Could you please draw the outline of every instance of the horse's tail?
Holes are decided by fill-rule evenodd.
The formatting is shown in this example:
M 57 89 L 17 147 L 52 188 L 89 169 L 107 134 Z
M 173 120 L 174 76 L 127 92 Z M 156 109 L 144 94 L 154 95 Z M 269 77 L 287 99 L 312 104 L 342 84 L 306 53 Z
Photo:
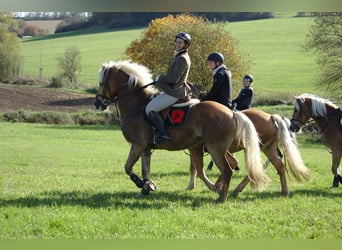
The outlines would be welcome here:
M 278 134 L 280 142 L 284 149 L 285 153 L 284 157 L 288 164 L 291 172 L 295 178 L 298 182 L 302 182 L 302 177 L 307 180 L 310 178 L 310 172 L 304 164 L 299 152 L 297 148 L 295 138 L 291 137 L 288 126 L 287 125 L 283 118 L 276 114 L 272 114 L 272 118 L 278 130 Z
M 241 112 L 234 112 L 234 117 L 237 122 L 237 139 L 244 149 L 245 157 L 245 166 L 246 166 L 249 179 L 250 179 L 252 188 L 257 188 L 258 190 L 262 190 L 266 188 L 270 181 L 269 177 L 266 174 L 262 164 L 259 145 L 259 138 L 256 129 L 251 121 L 246 115 Z

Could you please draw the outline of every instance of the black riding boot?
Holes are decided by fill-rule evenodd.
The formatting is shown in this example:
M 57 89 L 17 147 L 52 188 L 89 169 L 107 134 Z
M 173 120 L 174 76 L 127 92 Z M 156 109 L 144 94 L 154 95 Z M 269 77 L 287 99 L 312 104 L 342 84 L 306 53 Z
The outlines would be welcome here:
M 155 139 L 153 143 L 165 142 L 169 142 L 171 139 L 166 130 L 164 124 L 164 122 L 161 116 L 158 112 L 152 111 L 150 111 L 148 115 L 148 117 L 151 122 L 153 126 L 159 133 L 158 135 L 155 135 Z

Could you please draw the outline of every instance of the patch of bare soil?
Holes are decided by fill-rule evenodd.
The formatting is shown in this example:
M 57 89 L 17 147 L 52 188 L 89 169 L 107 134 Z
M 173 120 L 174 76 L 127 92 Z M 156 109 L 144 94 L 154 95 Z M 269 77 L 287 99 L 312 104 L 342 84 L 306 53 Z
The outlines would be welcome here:
M 48 111 L 71 112 L 75 112 L 81 110 L 94 110 L 95 95 L 87 94 L 83 94 L 65 91 L 58 90 L 51 88 L 41 88 L 32 86 L 28 86 L 7 84 L 0 84 L 0 112 L 17 111 L 21 110 L 30 111 Z

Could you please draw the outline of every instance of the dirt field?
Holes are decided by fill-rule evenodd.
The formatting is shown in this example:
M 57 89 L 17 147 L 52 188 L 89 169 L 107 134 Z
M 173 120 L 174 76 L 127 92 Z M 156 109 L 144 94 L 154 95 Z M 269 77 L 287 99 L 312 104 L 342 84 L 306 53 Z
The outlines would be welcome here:
M 94 110 L 95 95 L 80 94 L 57 90 L 52 88 L 41 88 L 28 86 L 5 84 L 0 84 L 0 112 L 25 110 L 28 111 L 50 111 L 71 112 L 75 112 L 79 110 Z

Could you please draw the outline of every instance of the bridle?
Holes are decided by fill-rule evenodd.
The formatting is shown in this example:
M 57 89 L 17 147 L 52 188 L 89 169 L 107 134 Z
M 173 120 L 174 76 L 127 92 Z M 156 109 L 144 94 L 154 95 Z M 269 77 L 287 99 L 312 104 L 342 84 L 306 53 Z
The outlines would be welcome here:
M 141 91 L 146 88 L 156 83 L 154 80 L 153 82 L 146 84 L 146 85 L 133 88 L 133 90 L 123 94 L 122 95 L 108 98 L 102 96 L 98 94 L 96 96 L 96 100 L 95 105 L 97 109 L 101 106 L 106 107 L 112 103 L 116 104 L 115 105 L 116 113 L 115 119 L 119 122 L 120 127 L 122 128 L 131 120 L 136 117 L 137 114 L 133 115 L 131 119 L 126 120 L 122 125 L 120 115 L 118 104 L 118 100 L 126 97 L 136 92 Z M 106 82 L 101 82 L 99 83 L 100 87 L 103 87 L 106 91 L 106 92 L 110 93 L 108 84 L 107 84 L 107 80 Z M 129 84 L 129 79 L 128 81 L 124 84 Z M 107 76 L 108 78 L 108 73 Z
M 301 126 L 304 126 L 308 121 L 307 122 L 303 122 L 302 120 L 303 106 L 303 102 L 301 101 L 296 101 L 299 106 L 298 114 L 298 118 L 294 119 L 296 118 L 293 118 L 290 120 L 293 125 L 294 123 L 292 122 L 296 121 L 294 122 L 299 122 Z
M 291 121 L 291 124 L 296 124 L 292 121 L 299 122 L 301 126 L 300 127 L 304 126 L 312 120 L 314 119 L 309 119 L 305 122 L 302 121 L 302 114 L 304 113 L 303 108 L 303 102 L 297 100 L 297 104 L 299 105 L 298 118 L 294 119 L 293 117 L 290 121 Z M 322 134 L 324 132 L 328 125 L 328 121 L 327 117 L 324 117 L 326 121 L 324 125 L 320 131 L 317 131 L 318 134 Z M 295 125 L 295 126 L 299 127 L 296 125 Z
M 120 99 L 133 93 L 141 90 L 155 84 L 156 82 L 154 81 L 152 82 L 147 84 L 141 87 L 136 87 L 132 90 L 134 91 L 128 91 L 130 92 L 120 95 L 122 96 L 118 96 L 107 98 L 102 96 L 98 94 L 96 96 L 96 100 L 95 105 L 97 109 L 101 104 L 102 107 L 106 107 L 112 103 L 116 103 L 118 101 L 119 97 Z M 108 85 L 106 80 L 104 83 L 103 78 L 103 76 L 102 77 L 102 81 L 99 82 L 99 86 L 104 88 L 106 92 L 110 93 L 109 84 Z M 111 71 L 108 71 L 103 75 L 108 79 Z M 128 81 L 125 83 L 123 84 L 128 84 L 131 79 L 131 77 L 129 77 Z

